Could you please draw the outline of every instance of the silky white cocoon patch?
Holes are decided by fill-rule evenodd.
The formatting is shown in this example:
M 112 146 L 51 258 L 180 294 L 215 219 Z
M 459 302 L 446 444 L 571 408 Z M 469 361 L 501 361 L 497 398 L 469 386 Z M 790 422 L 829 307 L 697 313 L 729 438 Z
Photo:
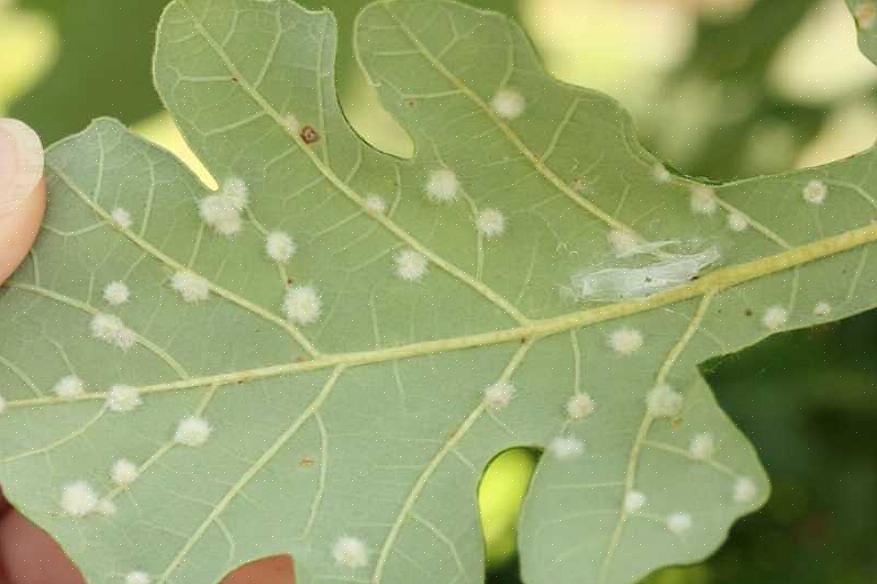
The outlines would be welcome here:
M 744 232 L 749 226 L 749 221 L 746 216 L 741 213 L 735 211 L 728 215 L 727 223 L 730 229 L 735 232 Z
M 70 516 L 80 518 L 90 514 L 96 511 L 99 503 L 99 499 L 91 485 L 84 481 L 76 481 L 63 487 L 62 491 L 60 504 L 64 513 Z
M 526 108 L 526 99 L 517 91 L 509 88 L 505 88 L 498 91 L 491 102 L 491 106 L 495 113 L 500 117 L 509 120 L 515 119 L 521 116 Z
M 212 431 L 210 424 L 205 419 L 196 416 L 192 416 L 181 420 L 175 433 L 174 440 L 177 444 L 193 447 L 199 447 L 206 443 Z
M 297 286 L 288 290 L 283 305 L 283 310 L 288 319 L 295 323 L 305 325 L 311 324 L 317 321 L 321 315 L 322 303 L 319 295 L 315 288 L 311 286 Z
M 332 548 L 332 556 L 337 564 L 346 568 L 355 569 L 364 567 L 368 565 L 368 551 L 364 542 L 359 538 L 348 536 L 342 536 L 336 540 Z
M 673 513 L 666 518 L 666 526 L 668 530 L 677 535 L 680 535 L 690 530 L 693 525 L 692 517 L 686 513 Z
M 127 459 L 119 459 L 113 465 L 110 474 L 112 481 L 120 487 L 127 487 L 136 481 L 139 476 L 139 470 L 136 464 Z
M 692 458 L 703 461 L 708 460 L 712 457 L 715 449 L 715 441 L 713 435 L 709 433 L 701 433 L 694 436 L 691 441 L 689 447 L 689 453 Z
M 268 234 L 266 241 L 265 247 L 267 255 L 276 262 L 285 263 L 289 261 L 295 253 L 297 248 L 291 237 L 287 233 L 279 231 L 275 231 Z
M 84 383 L 77 375 L 69 375 L 62 378 L 53 386 L 52 391 L 60 397 L 68 399 L 77 397 L 85 394 Z
M 505 232 L 506 224 L 505 216 L 501 211 L 491 208 L 481 210 L 476 220 L 476 226 L 478 231 L 488 239 L 493 239 L 499 237 Z
M 633 490 L 627 493 L 624 500 L 624 510 L 628 513 L 634 513 L 642 509 L 647 504 L 647 496 L 641 492 Z
M 660 384 L 649 391 L 646 397 L 646 402 L 648 413 L 652 416 L 658 418 L 667 418 L 676 416 L 681 412 L 684 399 L 682 395 L 674 390 L 668 384 Z
M 142 399 L 138 388 L 127 385 L 113 385 L 107 395 L 106 402 L 108 409 L 114 412 L 129 412 L 142 405 Z
M 642 334 L 639 330 L 625 327 L 612 332 L 609 336 L 608 340 L 608 344 L 611 349 L 618 354 L 624 356 L 628 356 L 639 350 L 644 345 L 644 338 Z
M 114 224 L 124 229 L 129 229 L 132 225 L 133 222 L 130 214 L 125 208 L 117 207 L 111 213 L 111 218 Z
M 460 184 L 456 174 L 451 169 L 440 169 L 434 171 L 430 174 L 425 186 L 425 190 L 428 197 L 431 201 L 438 203 L 449 203 L 455 201 L 458 195 Z
M 714 189 L 705 185 L 695 185 L 691 187 L 690 207 L 693 213 L 708 216 L 712 215 L 716 212 L 718 205 Z
M 638 252 L 639 244 L 637 237 L 628 231 L 622 230 L 612 230 L 607 235 L 607 240 L 617 256 L 622 258 L 634 255 Z
M 830 304 L 826 302 L 820 302 L 815 305 L 813 312 L 816 316 L 824 317 L 830 315 L 832 311 L 832 308 Z
M 758 493 L 758 489 L 756 484 L 751 478 L 745 477 L 740 477 L 735 481 L 734 488 L 734 501 L 743 504 L 747 504 L 754 501 Z
M 500 410 L 506 407 L 510 404 L 516 393 L 516 388 L 510 383 L 504 381 L 500 381 L 485 388 L 484 393 L 484 400 L 487 406 L 495 410 Z
M 828 188 L 826 184 L 819 180 L 811 180 L 804 188 L 802 192 L 804 200 L 809 203 L 817 205 L 822 205 L 826 200 L 828 193 Z
M 387 212 L 388 206 L 385 200 L 381 197 L 377 195 L 369 195 L 365 200 L 365 208 L 372 213 L 380 214 L 384 214 Z
M 394 259 L 396 266 L 395 272 L 398 277 L 406 281 L 413 282 L 421 280 L 427 272 L 428 264 L 428 259 L 421 253 L 411 249 L 407 249 L 399 252 L 395 255 Z
M 568 417 L 572 420 L 580 420 L 588 416 L 594 412 L 596 408 L 595 403 L 589 394 L 585 393 L 578 393 L 570 397 L 565 406 Z
M 130 349 L 136 342 L 137 338 L 136 334 L 123 323 L 122 320 L 115 316 L 102 313 L 97 313 L 92 319 L 90 323 L 90 328 L 92 337 L 125 350 Z
M 146 572 L 140 571 L 134 571 L 128 573 L 125 577 L 125 584 L 152 584 L 152 579 Z
M 209 282 L 204 278 L 188 270 L 176 272 L 171 279 L 171 287 L 178 292 L 185 302 L 190 303 L 194 303 L 208 299 L 210 291 Z
M 553 456 L 559 460 L 567 460 L 576 458 L 584 454 L 585 448 L 583 441 L 571 436 L 560 436 L 553 439 L 549 445 L 548 450 Z
M 789 315 L 787 309 L 781 306 L 773 306 L 766 309 L 762 317 L 762 324 L 768 329 L 772 331 L 778 330 L 784 326 L 787 323 Z
M 110 283 L 104 288 L 103 295 L 103 299 L 112 306 L 117 306 L 128 302 L 130 295 L 130 290 L 126 284 L 120 281 L 115 281 Z

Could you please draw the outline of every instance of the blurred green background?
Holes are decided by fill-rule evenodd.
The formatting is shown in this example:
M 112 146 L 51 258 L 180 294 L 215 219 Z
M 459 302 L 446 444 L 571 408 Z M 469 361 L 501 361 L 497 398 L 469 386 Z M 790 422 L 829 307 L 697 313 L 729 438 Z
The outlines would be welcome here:
M 566 81 L 605 91 L 633 112 L 643 144 L 683 173 L 722 180 L 821 164 L 871 147 L 877 132 L 877 70 L 857 52 L 853 22 L 841 0 L 464 0 L 475 6 L 503 10 L 528 30 L 549 71 Z M 877 578 L 877 316 L 868 314 L 844 322 L 775 337 L 741 354 L 704 365 L 704 370 L 726 410 L 754 442 L 774 482 L 773 495 L 766 508 L 735 525 L 725 546 L 703 565 L 663 571 L 647 579 L 648 584 L 872 584 Z M 47 144 L 83 128 L 94 116 L 116 116 L 144 135 L 174 150 L 210 182 L 161 108 L 148 75 L 154 28 L 164 0 L 0 0 L 0 113 L 22 118 L 39 130 Z M 484 476 L 480 497 L 489 564 L 489 583 L 518 583 L 514 524 L 538 454 L 520 449 L 500 456 Z M 407 137 L 382 111 L 353 64 L 349 33 L 353 17 L 366 0 L 298 0 L 313 9 L 326 5 L 335 11 L 341 28 L 338 77 L 340 98 L 352 122 L 367 139 L 384 150 L 403 155 L 411 151 Z

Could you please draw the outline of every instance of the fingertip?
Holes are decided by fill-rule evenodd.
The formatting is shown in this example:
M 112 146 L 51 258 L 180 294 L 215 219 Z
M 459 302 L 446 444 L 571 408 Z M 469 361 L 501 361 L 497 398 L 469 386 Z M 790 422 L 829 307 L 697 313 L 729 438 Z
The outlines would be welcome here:
M 291 557 L 286 555 L 263 559 L 246 565 L 240 568 L 223 580 L 222 584 L 295 584 L 294 564 Z
M 79 572 L 57 543 L 48 535 L 15 511 L 10 511 L 0 518 L 0 571 L 6 575 L 9 581 L 18 584 L 85 584 L 84 580 Z

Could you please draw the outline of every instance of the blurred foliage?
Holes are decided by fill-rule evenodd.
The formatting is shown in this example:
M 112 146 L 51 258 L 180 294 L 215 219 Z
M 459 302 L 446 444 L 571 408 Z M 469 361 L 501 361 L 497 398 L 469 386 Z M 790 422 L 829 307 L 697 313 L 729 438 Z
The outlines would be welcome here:
M 703 367 L 722 405 L 756 445 L 775 485 L 768 507 L 734 526 L 727 544 L 714 557 L 698 566 L 665 570 L 648 579 L 648 584 L 871 584 L 877 573 L 877 401 L 877 315 L 869 314 L 832 326 L 778 336 L 746 351 Z M 758 0 L 736 17 L 714 19 L 707 10 L 697 24 L 692 51 L 664 79 L 656 107 L 639 118 L 645 143 L 687 174 L 722 179 L 786 170 L 831 122 L 831 116 L 852 96 L 842 95 L 824 103 L 798 102 L 780 93 L 770 79 L 772 67 L 788 40 L 821 2 L 816 0 Z M 151 82 L 150 67 L 155 22 L 166 0 L 109 1 L 105 0 L 20 0 L 18 6 L 44 15 L 56 27 L 60 50 L 51 71 L 14 104 L 10 113 L 34 125 L 48 143 L 84 127 L 94 116 L 111 115 L 131 124 L 151 117 L 161 109 Z M 533 451 L 515 450 L 498 457 L 482 481 L 480 497 L 492 584 L 518 583 L 514 546 L 516 516 L 537 456 Z M 368 0 L 298 0 L 310 8 L 330 7 L 340 25 L 339 85 L 354 122 L 369 124 L 365 135 L 387 121 L 368 106 L 362 80 L 353 63 L 350 33 L 354 16 Z M 518 3 L 513 0 L 468 0 L 469 4 L 517 15 Z M 181 151 L 184 144 L 167 139 L 167 126 L 152 119 L 142 130 Z M 33 25 L 44 53 L 52 43 L 42 25 Z M 687 124 L 695 114 L 704 127 L 696 137 Z M 0 77 L 10 73 L 0 54 Z M 404 141 L 404 137 L 390 136 L 389 143 Z

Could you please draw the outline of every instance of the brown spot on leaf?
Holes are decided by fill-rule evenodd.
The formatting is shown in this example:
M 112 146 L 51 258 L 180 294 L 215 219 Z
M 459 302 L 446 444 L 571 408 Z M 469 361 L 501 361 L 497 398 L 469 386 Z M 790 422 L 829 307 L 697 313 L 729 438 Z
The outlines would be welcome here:
M 313 126 L 307 125 L 301 128 L 300 135 L 301 139 L 307 144 L 314 144 L 320 140 L 320 136 L 316 129 Z

